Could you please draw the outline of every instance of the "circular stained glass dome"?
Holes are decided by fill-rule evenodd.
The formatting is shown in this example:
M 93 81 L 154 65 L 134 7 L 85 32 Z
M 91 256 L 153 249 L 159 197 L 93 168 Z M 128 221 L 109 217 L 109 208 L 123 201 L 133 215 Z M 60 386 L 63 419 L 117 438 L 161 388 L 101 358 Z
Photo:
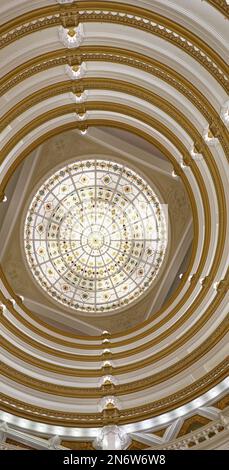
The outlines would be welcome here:
M 27 213 L 24 228 L 24 243 L 27 260 L 34 277 L 39 284 L 52 298 L 70 308 L 84 312 L 103 312 L 112 311 L 126 306 L 140 297 L 149 287 L 157 275 L 163 260 L 167 243 L 167 231 L 165 215 L 157 197 L 146 181 L 131 169 L 118 163 L 102 160 L 86 160 L 67 165 L 47 179 L 34 196 Z

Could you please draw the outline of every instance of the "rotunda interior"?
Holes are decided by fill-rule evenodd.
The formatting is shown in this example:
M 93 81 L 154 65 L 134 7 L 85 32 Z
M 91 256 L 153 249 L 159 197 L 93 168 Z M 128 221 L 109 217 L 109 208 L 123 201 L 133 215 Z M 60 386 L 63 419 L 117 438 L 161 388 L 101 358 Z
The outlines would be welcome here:
M 0 5 L 1 114 L 0 193 L 0 373 L 0 450 L 48 449 L 57 450 L 188 450 L 229 449 L 228 338 L 228 155 L 229 145 L 228 2 L 223 0 L 137 0 L 108 1 L 66 0 L 1 0 Z

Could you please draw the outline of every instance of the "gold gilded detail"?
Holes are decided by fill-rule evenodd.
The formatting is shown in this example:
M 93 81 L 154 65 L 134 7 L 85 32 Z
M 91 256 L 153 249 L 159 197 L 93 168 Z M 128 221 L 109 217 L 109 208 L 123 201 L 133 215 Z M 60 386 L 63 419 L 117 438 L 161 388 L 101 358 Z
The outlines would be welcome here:
M 40 26 L 39 23 L 41 20 L 41 28 L 53 26 L 50 20 L 50 16 L 54 18 L 53 25 L 60 24 L 69 28 L 77 26 L 79 22 L 83 23 L 92 21 L 114 23 L 127 25 L 134 28 L 143 30 L 163 38 L 182 49 L 205 67 L 227 91 L 229 88 L 229 81 L 226 75 L 228 71 L 227 65 L 219 55 L 198 37 L 191 32 L 167 18 L 154 13 L 148 10 L 123 4 L 119 4 L 110 2 L 91 2 L 88 11 L 86 1 L 82 14 L 76 5 L 64 5 L 39 9 L 32 13 L 23 15 L 17 20 L 11 21 L 3 25 L 2 29 L 4 34 L 0 43 L 3 47 L 14 40 L 14 31 L 17 30 L 17 38 L 21 37 L 31 32 L 38 30 Z M 29 24 L 25 21 L 29 18 Z M 47 25 L 47 18 L 49 22 Z
M 123 424 L 149 418 L 183 405 L 197 397 L 199 395 L 204 393 L 210 388 L 214 386 L 222 380 L 228 375 L 228 358 L 210 372 L 200 379 L 179 391 L 169 396 L 144 405 L 133 408 L 122 410 L 118 410 L 119 416 L 118 418 L 120 423 Z M 92 426 L 101 426 L 103 422 L 103 416 L 99 413 L 71 413 L 52 410 L 31 405 L 14 399 L 0 393 L 0 402 L 2 410 L 8 412 L 37 421 L 41 421 L 46 423 L 73 426 L 87 427 Z

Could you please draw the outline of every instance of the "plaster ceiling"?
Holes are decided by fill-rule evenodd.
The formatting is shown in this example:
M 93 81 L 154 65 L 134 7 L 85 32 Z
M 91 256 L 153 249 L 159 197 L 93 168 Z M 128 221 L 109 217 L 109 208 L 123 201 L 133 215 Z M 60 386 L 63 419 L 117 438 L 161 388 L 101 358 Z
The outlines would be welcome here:
M 189 200 L 181 180 L 172 176 L 172 168 L 166 161 L 165 157 L 154 148 L 147 145 L 142 150 L 140 146 L 144 141 L 140 138 L 132 137 L 130 133 L 121 131 L 119 137 L 117 131 L 95 128 L 91 134 L 83 136 L 76 132 L 69 132 L 50 140 L 39 149 L 39 159 L 34 164 L 34 154 L 27 157 L 27 161 L 17 170 L 18 178 L 17 186 L 13 180 L 14 194 L 11 198 L 11 205 L 15 206 L 15 197 L 17 201 L 17 213 L 12 221 L 9 208 L 5 205 L 5 214 L 2 223 L 1 249 L 2 257 L 2 264 L 8 280 L 13 286 L 17 293 L 25 298 L 25 303 L 37 314 L 45 317 L 46 321 L 56 324 L 61 324 L 64 329 L 80 330 L 81 323 L 76 322 L 78 318 L 82 324 L 82 332 L 85 333 L 86 324 L 96 328 L 88 329 L 89 333 L 96 333 L 104 327 L 112 332 L 118 332 L 124 328 L 133 326 L 158 310 L 169 297 L 173 293 L 176 279 L 176 288 L 180 281 L 179 275 L 186 270 L 190 256 L 190 247 L 193 235 L 192 216 Z M 109 160 L 115 159 L 119 162 L 133 165 L 142 175 L 146 174 L 148 179 L 162 203 L 168 219 L 168 248 L 164 262 L 159 273 L 159 278 L 154 281 L 153 285 L 143 298 L 138 301 L 133 307 L 126 306 L 121 312 L 115 312 L 115 321 L 110 317 L 114 314 L 113 310 L 105 314 L 93 316 L 88 312 L 81 312 L 73 311 L 64 305 L 60 308 L 56 301 L 44 295 L 43 291 L 38 288 L 34 279 L 29 272 L 25 256 L 23 239 L 24 223 L 31 195 L 40 183 L 54 168 L 58 168 L 66 162 L 77 161 L 82 158 L 89 158 L 91 154 L 95 158 L 100 158 L 100 155 Z M 23 171 L 26 178 L 26 190 L 20 200 L 17 199 L 24 186 Z M 4 232 L 8 234 L 8 244 L 5 243 Z M 185 258 L 185 263 L 182 271 L 178 270 Z M 28 169 L 33 165 L 29 179 Z M 123 150 L 128 154 L 124 161 Z M 10 195 L 10 185 L 5 194 Z M 109 149 L 104 143 L 109 142 Z M 111 144 L 111 134 L 114 139 Z
M 167 440 L 176 435 L 186 417 L 202 413 L 206 418 L 218 419 L 219 412 L 212 405 L 228 391 L 228 157 L 229 101 L 227 1 L 215 0 L 191 2 L 187 0 L 122 1 L 47 1 L 3 0 L 0 5 L 1 27 L 1 142 L 0 184 L 1 218 L 1 361 L 0 418 L 11 426 L 30 430 L 34 433 L 54 436 L 58 429 L 62 437 L 81 440 L 99 437 L 99 428 L 105 424 L 118 424 L 124 432 L 143 443 L 149 443 L 151 430 L 168 426 Z M 55 303 L 40 291 L 26 267 L 21 236 L 27 204 L 36 188 L 49 173 L 71 161 L 98 157 L 124 163 L 144 175 L 161 201 L 168 205 L 169 217 L 168 249 L 155 283 L 136 304 L 112 315 L 94 317 L 73 312 Z

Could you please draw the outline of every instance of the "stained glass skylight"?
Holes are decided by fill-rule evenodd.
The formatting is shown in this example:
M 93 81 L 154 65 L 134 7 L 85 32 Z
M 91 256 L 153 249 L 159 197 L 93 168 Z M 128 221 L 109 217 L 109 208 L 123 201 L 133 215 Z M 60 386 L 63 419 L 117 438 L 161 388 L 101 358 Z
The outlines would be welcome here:
M 149 287 L 157 275 L 163 260 L 167 243 L 167 229 L 164 211 L 153 190 L 145 180 L 131 169 L 118 163 L 102 160 L 86 160 L 67 165 L 48 178 L 36 193 L 27 212 L 24 229 L 24 243 L 27 261 L 35 279 L 39 284 L 52 298 L 70 308 L 84 312 L 101 312 L 112 311 L 126 306 L 140 297 Z

